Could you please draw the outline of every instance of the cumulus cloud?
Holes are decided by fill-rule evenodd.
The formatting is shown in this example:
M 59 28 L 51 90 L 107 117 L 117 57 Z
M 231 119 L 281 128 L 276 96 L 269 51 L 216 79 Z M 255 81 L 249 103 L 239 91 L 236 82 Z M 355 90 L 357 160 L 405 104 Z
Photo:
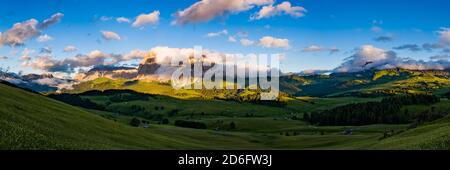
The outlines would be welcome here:
M 159 74 L 164 74 L 169 73 L 168 75 L 170 76 L 173 70 L 178 68 L 172 66 L 172 61 L 184 61 L 188 60 L 188 62 L 196 62 L 199 60 L 192 60 L 196 51 L 192 48 L 173 48 L 162 46 L 158 46 L 153 48 L 149 51 L 149 55 L 141 61 L 145 62 L 149 58 L 153 58 L 155 62 L 162 66 L 155 72 Z M 234 64 L 233 59 L 243 59 L 246 57 L 239 56 L 232 54 L 227 54 L 210 50 L 204 49 L 201 51 L 202 57 L 201 61 L 209 63 L 213 63 L 225 65 L 228 64 Z M 237 69 L 240 71 L 244 71 L 246 67 L 251 71 L 255 71 L 258 69 L 266 69 L 265 65 L 259 67 L 256 60 L 248 65 L 242 63 L 237 65 Z M 222 59 L 225 57 L 228 61 L 224 63 Z M 277 59 L 281 59 L 283 57 L 279 55 Z
M 126 61 L 136 59 L 141 59 L 145 57 L 146 55 L 147 57 L 148 51 L 146 51 L 142 50 L 136 49 L 129 52 L 129 53 L 124 55 L 121 60 L 122 61 Z
M 233 14 L 249 10 L 257 6 L 261 6 L 275 3 L 274 0 L 202 0 L 195 3 L 189 7 L 174 14 L 176 19 L 171 23 L 177 25 L 182 25 L 190 23 L 204 22 L 209 21 L 219 16 L 222 16 L 226 14 Z
M 69 45 L 67 46 L 63 49 L 63 52 L 72 52 L 77 51 L 77 48 L 75 46 Z
M 343 64 L 337 68 L 336 67 L 336 71 L 341 72 L 357 72 L 376 67 L 378 67 L 391 63 L 395 62 L 397 58 L 396 53 L 391 51 L 386 51 L 382 49 L 369 45 L 364 45 L 353 55 L 347 58 Z
M 38 23 L 38 21 L 34 19 L 30 19 L 30 20 L 19 23 L 14 24 L 14 26 L 9 30 L 8 30 L 0 35 L 0 44 L 3 45 L 8 45 L 13 47 L 22 45 L 26 42 L 25 41 L 36 36 L 40 34 L 40 31 L 36 28 Z
M 429 61 L 415 60 L 410 59 L 408 60 L 404 60 L 400 62 L 394 63 L 391 65 L 386 65 L 381 69 L 386 68 L 386 69 L 393 68 L 401 68 L 411 70 L 445 70 L 450 68 L 450 62 L 446 61 L 448 60 Z
M 56 23 L 60 22 L 60 21 L 64 15 L 65 14 L 59 13 L 57 13 L 53 15 L 52 14 L 51 18 L 45 20 L 41 23 L 38 25 L 39 29 L 45 29 L 49 26 Z
M 73 57 L 60 60 L 55 59 L 48 55 L 38 57 L 36 59 L 26 63 L 24 65 L 32 68 L 46 71 L 51 72 L 73 72 L 74 68 L 83 67 L 88 67 L 98 65 L 107 65 L 115 63 L 118 60 L 115 58 L 121 58 L 116 55 L 112 54 L 106 54 L 98 50 L 95 50 L 86 55 L 80 54 Z
M 442 30 L 438 31 L 440 40 L 441 40 L 441 42 L 448 44 L 450 44 L 450 28 L 442 28 L 440 29 Z
M 69 73 L 74 72 L 76 68 L 81 68 L 97 66 L 108 65 L 112 65 L 117 64 L 121 62 L 130 60 L 144 58 L 147 52 L 139 50 L 134 50 L 125 55 L 119 54 L 105 53 L 98 50 L 94 50 L 87 54 L 78 54 L 72 57 L 59 60 L 52 57 L 53 56 L 47 55 L 39 56 L 33 60 L 23 63 L 24 66 L 30 67 L 34 69 L 42 70 L 48 72 L 64 72 Z
M 367 70 L 372 69 L 385 69 L 400 68 L 412 70 L 442 70 L 450 68 L 450 63 L 444 60 L 432 61 L 412 60 L 414 59 L 402 58 L 398 57 L 396 53 L 392 51 L 387 51 L 383 49 L 378 48 L 371 45 L 364 45 L 356 51 L 356 53 L 349 57 L 345 59 L 344 63 L 335 69 L 336 72 L 355 72 Z
M 24 45 L 25 41 L 26 41 L 32 38 L 39 36 L 42 30 L 45 29 L 51 25 L 60 21 L 64 14 L 58 13 L 54 15 L 50 18 L 45 20 L 41 23 L 40 23 L 35 19 L 31 19 L 23 22 L 15 23 L 12 28 L 2 33 L 0 33 L 0 46 L 3 45 L 7 45 L 12 47 Z
M 290 47 L 288 39 L 282 39 L 269 36 L 264 36 L 258 41 L 258 45 L 268 48 L 288 48 Z
M 130 19 L 129 19 L 125 17 L 119 17 L 115 19 L 117 20 L 116 21 L 119 23 L 130 23 L 131 22 Z
M 46 34 L 42 35 L 40 35 L 37 39 L 38 42 L 45 42 L 49 41 L 53 39 L 52 37 Z
M 244 38 L 240 40 L 241 45 L 246 46 L 250 46 L 254 44 L 255 44 L 255 42 L 251 40 Z
M 106 40 L 121 40 L 121 38 L 117 33 L 110 31 L 101 31 L 102 35 L 102 37 Z
M 408 50 L 414 52 L 421 51 L 421 47 L 420 47 L 416 44 L 404 44 L 406 45 L 396 46 L 398 47 L 393 47 L 393 49 L 398 50 Z
M 326 48 L 316 45 L 311 45 L 307 47 L 306 47 L 301 51 L 306 52 L 330 52 L 331 54 L 341 51 L 338 48 L 334 47 L 330 48 Z
M 22 51 L 21 55 L 20 60 L 26 62 L 30 60 L 31 60 L 31 58 L 30 54 L 33 53 L 34 53 L 34 51 L 27 48 L 26 48 Z
M 243 38 L 246 39 L 247 36 L 248 38 L 248 32 L 242 31 L 237 32 L 236 34 L 228 36 L 228 41 L 231 42 L 237 42 L 238 37 L 239 38 Z
M 251 19 L 257 20 L 265 18 L 267 18 L 279 15 L 286 14 L 284 15 L 289 15 L 296 18 L 304 16 L 305 12 L 307 12 L 307 11 L 304 7 L 298 6 L 292 6 L 290 2 L 286 1 L 282 3 L 275 6 L 272 4 L 262 7 L 259 12 L 258 12 L 251 17 Z
M 217 32 L 211 32 L 205 35 L 208 37 L 217 37 L 223 35 L 228 35 L 228 30 L 224 29 L 224 30 Z
M 159 20 L 160 12 L 158 11 L 154 11 L 148 14 L 140 14 L 132 24 L 133 27 L 140 27 L 148 24 L 152 24 L 153 25 L 158 24 Z
M 237 40 L 235 36 L 229 36 L 228 39 L 229 42 L 237 42 Z

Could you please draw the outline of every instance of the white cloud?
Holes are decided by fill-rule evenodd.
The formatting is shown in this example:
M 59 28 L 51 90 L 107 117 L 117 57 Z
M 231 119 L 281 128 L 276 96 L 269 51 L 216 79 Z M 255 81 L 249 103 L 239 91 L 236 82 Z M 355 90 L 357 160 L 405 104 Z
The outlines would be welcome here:
M 132 26 L 134 27 L 138 27 L 143 26 L 148 24 L 152 24 L 153 25 L 158 24 L 159 20 L 160 12 L 158 11 L 153 11 L 152 13 L 146 14 L 140 14 L 133 23 Z
M 299 6 L 292 6 L 290 2 L 286 1 L 282 3 L 275 6 L 272 4 L 262 7 L 259 12 L 258 12 L 251 17 L 251 19 L 259 20 L 260 19 L 267 18 L 284 14 L 287 15 L 289 15 L 296 18 L 304 16 L 304 13 L 308 11 L 303 7 Z
M 30 54 L 34 53 L 34 51 L 27 48 L 26 48 L 22 51 L 21 55 L 20 60 L 26 62 L 30 60 L 31 60 Z
M 11 46 L 11 47 L 24 45 L 25 41 L 40 35 L 41 31 L 51 25 L 60 21 L 64 14 L 60 13 L 56 13 L 50 18 L 45 20 L 41 23 L 40 23 L 35 19 L 31 19 L 23 22 L 15 23 L 12 28 L 2 33 L 0 33 L 0 46 L 5 45 Z
M 130 19 L 129 19 L 125 17 L 119 17 L 115 19 L 117 20 L 116 21 L 119 23 L 130 23 L 131 22 Z
M 269 48 L 288 48 L 290 47 L 288 39 L 282 39 L 269 36 L 264 36 L 258 41 L 258 45 Z
M 325 50 L 321 47 L 316 45 L 313 45 L 309 46 L 303 49 L 304 52 L 319 52 Z
M 205 22 L 214 19 L 215 17 L 222 16 L 229 13 L 235 14 L 240 12 L 249 10 L 256 6 L 261 6 L 275 3 L 274 0 L 202 0 L 195 3 L 189 7 L 181 11 L 178 11 L 175 15 L 176 19 L 171 23 L 177 25 L 182 25 L 190 23 Z
M 65 52 L 72 52 L 77 51 L 77 48 L 75 46 L 69 45 L 67 46 L 62 50 Z
M 228 32 L 225 28 L 224 30 L 217 32 L 211 32 L 206 35 L 208 37 L 215 37 L 223 35 L 228 35 Z
M 346 60 L 341 66 L 336 69 L 339 72 L 355 72 L 364 70 L 370 68 L 377 67 L 391 63 L 397 58 L 396 54 L 393 52 L 386 51 L 382 49 L 374 47 L 375 46 L 369 45 L 365 45 L 358 49 L 358 50 L 355 54 L 346 59 Z
M 127 54 L 125 54 L 121 60 L 126 61 L 136 59 L 141 59 L 148 55 L 148 51 L 140 50 L 136 49 L 131 51 Z
M 94 50 L 87 54 L 78 54 L 72 57 L 59 60 L 54 58 L 50 55 L 46 55 L 40 56 L 32 60 L 24 62 L 23 65 L 31 68 L 45 71 L 50 72 L 65 72 L 67 73 L 74 72 L 76 68 L 81 68 L 97 66 L 106 65 L 113 65 L 125 61 L 144 58 L 148 53 L 147 51 L 137 50 L 130 51 L 129 53 L 123 55 L 119 54 L 105 53 L 98 50 Z
M 392 51 L 386 51 L 383 49 L 378 48 L 371 45 L 365 45 L 358 49 L 356 53 L 349 57 L 344 60 L 346 61 L 334 70 L 337 72 L 356 72 L 371 69 L 385 69 L 400 68 L 412 70 L 442 70 L 450 68 L 450 63 L 446 60 L 430 61 L 414 60 L 406 58 L 402 58 L 398 57 L 396 53 Z
M 38 42 L 45 42 L 49 41 L 53 39 L 52 37 L 46 34 L 42 35 L 40 35 L 37 39 Z
M 102 16 L 98 19 L 100 19 L 100 21 L 105 21 L 103 22 L 109 21 L 113 19 L 113 17 L 106 16 Z
M 330 52 L 332 54 L 340 51 L 339 49 L 335 47 L 327 48 L 316 45 L 311 45 L 307 47 L 302 50 L 304 52 Z
M 440 29 L 442 30 L 438 31 L 440 39 L 443 43 L 450 44 L 450 28 L 442 28 Z
M 83 67 L 87 67 L 99 65 L 109 65 L 114 64 L 121 61 L 122 56 L 115 54 L 107 54 L 102 52 L 98 50 L 95 50 L 86 55 L 80 54 L 73 57 L 60 60 L 55 59 L 48 55 L 41 56 L 29 62 L 24 63 L 24 65 L 32 68 L 46 71 L 51 72 L 73 72 L 75 68 Z
M 379 26 L 372 26 L 371 29 L 372 32 L 378 33 L 384 31 L 382 30 L 384 29 Z
M 235 37 L 236 36 L 229 36 L 228 39 L 229 42 L 237 42 L 237 41 Z
M 59 13 L 57 13 L 53 15 L 52 14 L 51 18 L 45 20 L 40 24 L 38 25 L 39 29 L 45 29 L 49 26 L 58 22 L 60 22 L 60 21 L 64 15 L 65 14 Z
M 106 40 L 121 40 L 121 38 L 117 33 L 110 31 L 101 31 L 102 35 L 102 37 Z
M 8 30 L 0 35 L 0 45 L 7 44 L 5 45 L 14 46 L 19 46 L 24 44 L 26 40 L 27 40 L 36 36 L 40 34 L 40 31 L 36 28 L 38 23 L 38 21 L 34 19 L 30 19 L 30 20 L 19 23 L 14 24 L 14 26 L 9 30 Z
M 255 42 L 251 40 L 244 38 L 240 40 L 241 45 L 246 46 L 250 46 L 254 44 L 255 44 Z

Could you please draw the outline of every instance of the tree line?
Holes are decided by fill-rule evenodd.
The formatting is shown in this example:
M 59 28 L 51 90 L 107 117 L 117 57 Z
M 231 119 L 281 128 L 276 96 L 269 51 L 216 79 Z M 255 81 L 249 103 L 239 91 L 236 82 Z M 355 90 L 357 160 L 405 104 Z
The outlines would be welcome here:
M 303 119 L 313 124 L 321 125 L 325 126 L 330 125 L 335 125 L 339 126 L 346 125 L 353 125 L 384 124 L 394 124 L 411 123 L 415 117 L 406 110 L 404 111 L 400 110 L 403 106 L 410 105 L 430 105 L 439 102 L 439 98 L 433 95 L 421 94 L 409 94 L 407 95 L 403 95 L 388 97 L 379 102 L 371 102 L 350 104 L 319 112 L 314 112 L 310 114 L 305 113 Z
M 101 105 L 95 103 L 86 98 L 83 98 L 76 94 L 51 94 L 47 96 L 49 97 L 71 105 L 85 108 L 90 109 L 106 111 L 105 107 Z

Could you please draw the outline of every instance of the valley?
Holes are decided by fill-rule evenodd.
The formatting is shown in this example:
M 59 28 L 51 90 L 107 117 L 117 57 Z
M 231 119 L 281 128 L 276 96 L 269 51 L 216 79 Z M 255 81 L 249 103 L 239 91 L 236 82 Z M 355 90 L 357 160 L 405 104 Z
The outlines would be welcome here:
M 174 90 L 168 83 L 141 81 L 137 80 L 98 78 L 80 83 L 58 93 L 35 94 L 6 84 L 1 84 L 1 116 L 2 122 L 0 148 L 5 149 L 158 149 L 449 149 L 449 121 L 450 102 L 445 95 L 448 91 L 448 78 L 426 73 L 413 76 L 409 73 L 394 74 L 372 77 L 381 73 L 375 72 L 366 76 L 342 75 L 331 75 L 319 77 L 301 76 L 282 77 L 282 81 L 297 85 L 298 91 L 283 86 L 279 102 L 283 105 L 275 105 L 264 103 L 254 103 L 246 98 L 251 91 L 236 91 Z M 347 125 L 331 126 L 313 124 L 305 120 L 305 114 L 312 114 L 355 103 L 380 102 L 389 96 L 398 95 L 396 91 L 392 94 L 362 95 L 358 92 L 371 93 L 373 89 L 381 89 L 385 92 L 397 88 L 406 89 L 413 94 L 435 94 L 440 100 L 432 104 L 417 104 L 401 106 L 401 112 L 407 111 L 412 117 L 407 122 L 400 124 L 371 124 L 355 126 Z M 443 117 L 428 119 L 420 124 L 414 123 L 415 118 L 425 113 L 443 113 Z M 329 86 L 315 96 L 299 95 L 311 93 L 312 85 Z M 352 83 L 342 86 L 342 82 L 356 82 Z M 361 86 L 358 82 L 369 82 Z M 333 89 L 345 92 L 336 93 Z M 418 88 L 417 84 L 423 85 Z

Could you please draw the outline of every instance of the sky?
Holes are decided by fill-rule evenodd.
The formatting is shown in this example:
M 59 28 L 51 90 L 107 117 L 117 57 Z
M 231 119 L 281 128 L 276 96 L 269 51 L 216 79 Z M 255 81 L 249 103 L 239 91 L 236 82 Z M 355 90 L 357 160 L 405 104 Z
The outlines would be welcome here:
M 8 67 L 14 72 L 36 73 L 51 72 L 68 72 L 77 67 L 85 67 L 108 63 L 118 65 L 138 63 L 142 56 L 136 53 L 150 51 L 156 47 L 183 48 L 192 48 L 199 45 L 205 49 L 225 53 L 278 53 L 284 56 L 280 61 L 282 72 L 299 72 L 305 70 L 358 70 L 357 64 L 372 64 L 378 67 L 385 67 L 391 65 L 408 67 L 412 64 L 428 67 L 441 66 L 448 67 L 444 61 L 448 60 L 450 39 L 450 1 L 444 0 L 287 0 L 110 0 L 1 0 L 0 17 L 0 67 Z

